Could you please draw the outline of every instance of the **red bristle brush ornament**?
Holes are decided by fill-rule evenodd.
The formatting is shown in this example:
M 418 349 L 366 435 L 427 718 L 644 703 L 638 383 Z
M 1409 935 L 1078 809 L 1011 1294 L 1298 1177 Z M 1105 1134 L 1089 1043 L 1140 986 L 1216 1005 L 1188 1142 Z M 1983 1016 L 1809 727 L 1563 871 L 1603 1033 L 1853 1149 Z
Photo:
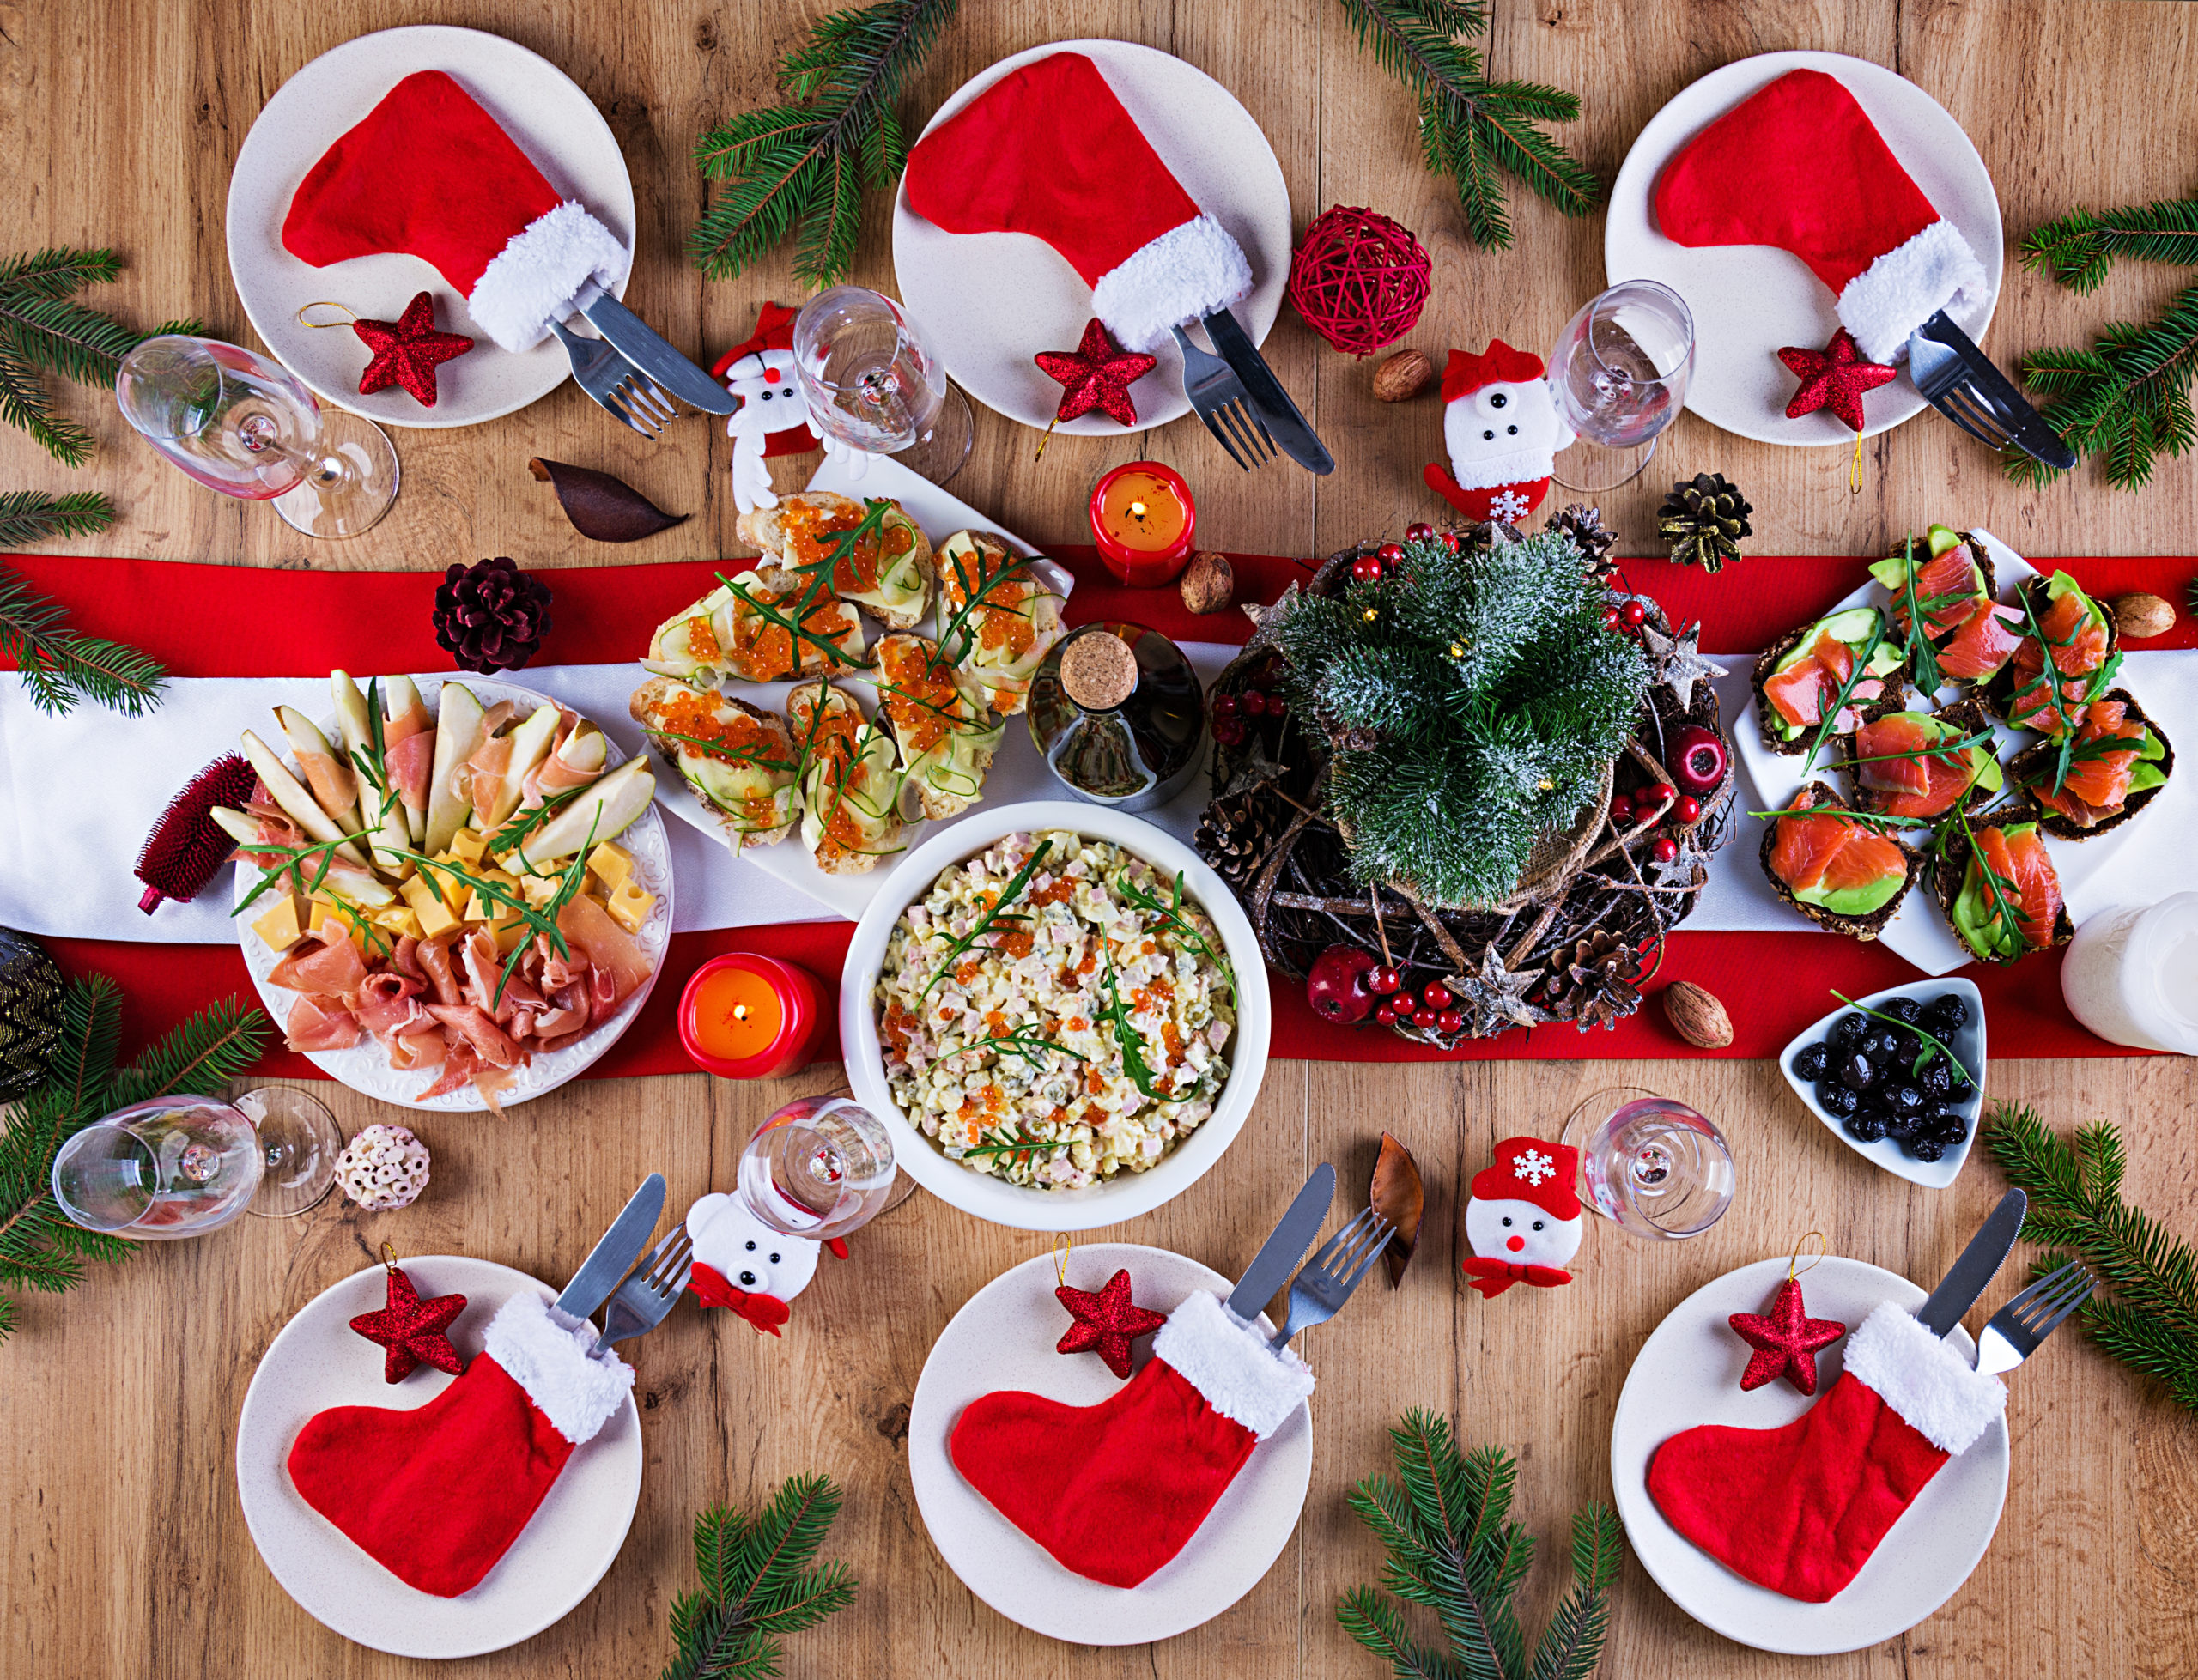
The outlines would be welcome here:
M 241 807 L 250 800 L 258 779 L 242 755 L 230 752 L 204 768 L 176 795 L 155 826 L 140 854 L 133 873 L 148 886 L 139 908 L 149 916 L 164 900 L 189 901 L 203 889 L 235 849 L 235 841 L 212 821 L 209 813 L 215 806 Z

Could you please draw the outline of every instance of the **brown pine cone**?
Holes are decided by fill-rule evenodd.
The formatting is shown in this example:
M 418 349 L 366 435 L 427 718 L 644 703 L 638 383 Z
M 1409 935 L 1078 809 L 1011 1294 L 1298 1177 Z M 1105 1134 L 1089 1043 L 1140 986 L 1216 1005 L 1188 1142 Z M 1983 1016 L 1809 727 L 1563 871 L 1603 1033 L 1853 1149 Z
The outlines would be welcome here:
M 1658 534 L 1670 547 L 1670 559 L 1675 563 L 1697 565 L 1711 573 L 1740 557 L 1739 541 L 1752 533 L 1747 517 L 1752 507 L 1738 489 L 1721 475 L 1697 473 L 1691 480 L 1678 482 L 1658 509 Z
M 1618 536 L 1602 522 L 1600 507 L 1572 503 L 1547 521 L 1546 529 L 1565 534 L 1580 550 L 1590 577 L 1606 578 L 1614 569 L 1611 557 Z
M 1265 810 L 1246 795 L 1234 801 L 1216 802 L 1202 815 L 1193 840 L 1194 850 L 1232 885 L 1242 885 L 1252 878 L 1265 862 L 1273 840 L 1272 825 Z

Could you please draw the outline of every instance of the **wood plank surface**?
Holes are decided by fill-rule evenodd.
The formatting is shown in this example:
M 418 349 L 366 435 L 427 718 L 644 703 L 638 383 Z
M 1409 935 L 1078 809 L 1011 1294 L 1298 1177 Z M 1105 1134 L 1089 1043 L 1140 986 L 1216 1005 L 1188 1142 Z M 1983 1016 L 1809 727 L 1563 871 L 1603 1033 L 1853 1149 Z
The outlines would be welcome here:
M 1609 1492 L 1608 1424 L 1631 1356 L 1666 1312 L 1707 1279 L 1823 1230 L 1834 1251 L 1934 1280 L 2002 1188 L 1981 1157 L 1944 1193 L 1907 1187 L 1845 1150 L 1793 1101 L 1770 1064 L 1278 1064 L 1223 1165 L 1164 1210 L 1099 1236 L 1167 1246 L 1234 1273 L 1315 1160 L 1361 1184 L 1384 1125 L 1411 1143 L 1430 1183 L 1430 1228 L 1401 1290 L 1378 1283 L 1303 1345 L 1319 1372 L 1312 1490 L 1291 1547 L 1248 1598 L 1202 1629 L 1153 1647 L 1069 1648 L 1023 1632 L 972 1598 L 931 1548 L 908 1487 L 904 1410 L 933 1337 L 974 1290 L 1045 1240 L 979 1224 L 921 1195 L 879 1222 L 802 1299 L 783 1342 L 689 1311 L 635 1347 L 648 1466 L 635 1528 L 610 1574 L 574 1614 L 521 1647 L 467 1665 L 481 1675 L 648 1675 L 670 1654 L 666 1606 L 691 1581 L 688 1527 L 711 1501 L 753 1501 L 789 1472 L 829 1470 L 850 1494 L 833 1546 L 864 1582 L 854 1608 L 790 1646 L 790 1675 L 1033 1677 L 1375 1676 L 1333 1620 L 1337 1597 L 1380 1565 L 1342 1495 L 1384 1461 L 1383 1428 L 1408 1404 L 1448 1409 L 1466 1440 L 1507 1442 L 1524 1460 L 1518 1513 L 1545 1544 L 1522 1606 L 1536 1627 L 1558 1598 L 1569 1512 Z M 442 1671 L 349 1646 L 294 1607 L 258 1559 L 236 1505 L 234 1422 L 259 1354 L 301 1306 L 392 1241 L 403 1253 L 473 1253 L 562 1280 L 646 1171 L 665 1172 L 675 1207 L 727 1180 L 740 1143 L 777 1102 L 837 1080 L 825 1068 L 775 1087 L 683 1077 L 574 1084 L 501 1120 L 420 1116 L 435 1180 L 414 1210 L 373 1218 L 342 1204 L 148 1250 L 64 1297 L 33 1297 L 0 1364 L 16 1446 L 0 1535 L 0 1644 L 6 1672 L 76 1677 L 424 1676 Z M 0 195 L 10 247 L 112 243 L 130 268 L 93 300 L 143 323 L 185 314 L 253 343 L 228 284 L 222 210 L 233 158 L 265 99 L 310 58 L 359 33 L 410 21 L 466 22 L 518 39 L 563 66 L 610 120 L 634 173 L 642 243 L 628 302 L 679 344 L 713 352 L 746 335 L 760 300 L 802 297 L 783 258 L 737 281 L 704 283 L 680 254 L 703 197 L 689 149 L 717 117 L 768 100 L 772 65 L 823 2 L 541 6 L 515 1 L 0 0 Z M 1695 76 L 1752 52 L 1813 45 L 1891 64 L 1943 101 L 1974 138 L 1997 183 L 2011 239 L 2061 209 L 2187 193 L 2198 135 L 2198 9 L 2055 1 L 1499 0 L 1490 51 L 1494 70 L 1578 90 L 1587 114 L 1566 136 L 1607 179 L 1646 118 Z M 2189 1676 L 2198 1665 L 2198 1425 L 2071 1336 L 2013 1379 L 2014 1473 L 1998 1540 L 1973 1578 L 1942 1610 L 1902 1639 L 1837 1659 L 1766 1658 L 1700 1628 L 1629 1562 L 1603 1672 L 1636 1680 L 1731 1677 Z M 0 428 L 0 488 L 104 488 L 124 507 L 121 527 L 76 549 L 246 565 L 432 567 L 500 553 L 538 567 L 736 553 L 722 429 L 697 419 L 647 446 L 566 386 L 525 412 L 466 431 L 398 433 L 405 491 L 388 520 L 354 543 L 307 544 L 264 509 L 198 490 L 136 440 L 99 392 L 64 393 L 102 447 L 73 474 Z M 1600 217 L 1576 223 L 1516 197 L 1517 250 L 1480 253 L 1460 238 L 1454 200 L 1418 167 L 1411 107 L 1327 0 L 1090 1 L 1070 14 L 1035 0 L 970 0 L 904 105 L 913 123 L 985 64 L 1072 31 L 1145 41 L 1185 56 L 1230 87 L 1274 141 L 1300 224 L 1330 203 L 1369 203 L 1414 226 L 1436 259 L 1436 294 L 1411 343 L 1544 345 L 1601 280 Z M 2142 494 L 2110 491 L 2089 468 L 2042 494 L 2011 489 L 1982 450 L 1928 415 L 1865 445 L 1858 495 L 1843 452 L 1754 446 L 1683 417 L 1647 482 L 1603 499 L 1630 551 L 1648 553 L 1656 490 L 1676 475 L 1722 470 L 1755 500 L 1756 551 L 1859 553 L 1934 519 L 1988 524 L 2033 555 L 2188 552 L 2198 498 L 2188 463 L 2168 463 Z M 1138 452 L 1176 463 L 1193 481 L 1208 540 L 1237 550 L 1317 553 L 1431 513 L 1418 468 L 1440 452 L 1436 403 L 1375 404 L 1370 367 L 1329 352 L 1286 313 L 1267 353 L 1339 456 L 1335 476 L 1238 475 L 1191 422 L 1118 443 L 1060 437 L 1034 461 L 1035 436 L 980 409 L 975 453 L 954 489 L 1042 543 L 1081 540 L 1083 495 L 1097 472 Z M 1461 1188 L 1498 1136 L 1555 1129 L 1581 1095 L 1620 1082 L 1653 1087 L 1712 1114 L 1734 1142 L 1740 1190 L 1728 1217 L 1695 1242 L 1654 1246 L 1594 1229 L 1574 1288 L 1485 1304 L 1457 1286 Z M 2190 1234 L 2198 1085 L 2187 1062 L 1995 1063 L 1993 1094 L 2035 1103 L 2061 1128 L 2104 1115 L 2129 1137 L 2129 1196 Z M 2012 264 L 1987 347 L 2001 361 L 2154 309 L 2186 276 L 2131 266 L 2080 299 Z M 616 471 L 693 523 L 633 549 L 605 550 L 576 537 L 523 464 L 537 452 Z M 870 203 L 859 280 L 891 288 L 886 202 Z M 392 1113 L 325 1085 L 347 1131 Z

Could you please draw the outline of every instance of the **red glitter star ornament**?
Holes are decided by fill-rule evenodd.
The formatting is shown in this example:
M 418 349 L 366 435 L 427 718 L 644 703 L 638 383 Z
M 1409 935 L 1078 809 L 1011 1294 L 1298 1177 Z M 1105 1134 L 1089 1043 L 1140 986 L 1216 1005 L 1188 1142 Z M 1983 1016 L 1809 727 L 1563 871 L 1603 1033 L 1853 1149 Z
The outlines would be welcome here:
M 1132 1281 L 1127 1269 L 1120 1269 L 1096 1294 L 1062 1284 L 1055 1295 L 1076 1320 L 1057 1343 L 1057 1352 L 1066 1354 L 1095 1349 L 1115 1376 L 1126 1379 L 1131 1374 L 1131 1343 L 1134 1339 L 1156 1331 L 1165 1323 L 1167 1315 L 1136 1307 L 1132 1301 Z
M 1755 1350 L 1739 1384 L 1743 1392 L 1760 1387 L 1782 1374 L 1802 1395 L 1813 1395 L 1817 1386 L 1816 1352 L 1844 1335 L 1848 1327 L 1842 1322 L 1806 1318 L 1800 1284 L 1790 1276 L 1781 1283 L 1765 1314 L 1734 1313 L 1727 1319 L 1733 1329 Z
M 455 1375 L 462 1373 L 465 1365 L 447 1338 L 446 1329 L 468 1304 L 462 1293 L 422 1300 L 407 1275 L 392 1263 L 388 1267 L 386 1307 L 349 1319 L 350 1329 L 386 1349 L 385 1379 L 389 1385 L 399 1382 L 423 1362 Z
M 350 323 L 355 334 L 374 352 L 361 379 L 359 394 L 371 394 L 398 384 L 424 406 L 433 408 L 437 401 L 435 367 L 470 351 L 475 343 L 471 337 L 435 329 L 431 294 L 423 290 L 412 300 L 396 323 L 361 318 Z
M 1066 388 L 1056 414 L 1056 422 L 1072 421 L 1097 407 L 1124 427 L 1134 426 L 1138 415 L 1127 386 L 1157 366 L 1154 356 L 1124 350 L 1114 343 L 1102 321 L 1094 318 L 1087 322 L 1078 352 L 1040 352 L 1033 359 L 1041 370 Z
M 1800 380 L 1799 390 L 1785 410 L 1786 417 L 1797 418 L 1828 407 L 1837 417 L 1859 434 L 1864 424 L 1861 396 L 1897 377 L 1896 367 L 1864 360 L 1852 335 L 1842 327 L 1821 352 L 1793 346 L 1779 349 L 1777 356 Z

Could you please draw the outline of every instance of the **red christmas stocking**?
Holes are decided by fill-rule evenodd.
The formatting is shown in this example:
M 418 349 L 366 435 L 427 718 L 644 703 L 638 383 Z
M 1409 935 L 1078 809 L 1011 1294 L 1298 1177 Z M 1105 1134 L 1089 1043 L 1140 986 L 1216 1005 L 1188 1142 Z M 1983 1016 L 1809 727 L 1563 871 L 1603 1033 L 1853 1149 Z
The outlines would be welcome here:
M 460 1377 L 425 1404 L 410 1410 L 343 1406 L 316 1414 L 301 1430 L 288 1460 L 290 1479 L 307 1501 L 400 1580 L 427 1593 L 452 1598 L 477 1585 L 517 1539 L 576 1447 L 592 1438 L 624 1402 L 634 1381 L 632 1369 L 614 1356 L 591 1357 L 596 1333 L 530 1293 L 508 1300 L 490 1324 L 483 1349 Z
M 432 264 L 466 299 L 471 320 L 506 350 L 521 352 L 548 337 L 550 320 L 563 314 L 589 281 L 608 288 L 625 272 L 629 260 L 622 241 L 580 203 L 564 200 L 536 166 L 456 80 L 442 71 L 421 71 L 406 77 L 316 162 L 295 192 L 282 227 L 282 245 L 301 260 L 317 268 L 369 253 L 406 252 Z
M 1833 76 L 1815 70 L 1796 70 L 1773 82 L 1702 130 L 1667 162 L 1653 191 L 1658 230 L 1681 246 L 1763 245 L 1783 249 L 1800 258 L 1837 295 L 1837 315 L 1870 361 L 1889 364 L 1904 355 L 1910 333 L 1958 296 L 1982 294 L 1986 276 L 1970 245 L 1914 183 L 1849 90 Z
M 1170 328 L 1218 310 L 1249 294 L 1253 283 L 1248 259 L 1234 238 L 1191 198 L 1153 149 L 1090 58 L 1066 51 L 1035 61 L 1000 79 L 913 149 L 904 179 L 910 205 L 916 213 L 950 234 L 1022 233 L 1044 240 L 1071 264 L 1093 292 L 1093 311 L 1124 349 L 1147 353 L 1169 337 Z
M 1313 1374 L 1294 1354 L 1268 1349 L 1266 1337 L 1228 1313 L 1217 1297 L 1200 1291 L 1187 1299 L 1157 1332 L 1150 1361 L 1125 1386 L 1098 1405 L 1076 1409 L 1021 1391 L 988 1393 L 967 1407 L 951 1433 L 950 1453 L 962 1475 L 1006 1518 L 1072 1571 L 1104 1584 L 1132 1588 L 1181 1552 L 1260 1442 L 1278 1429 L 1315 1387 Z
M 1813 1603 L 1827 1601 L 1848 1586 L 1887 1532 L 1946 1459 L 1972 1446 L 2004 1409 L 2007 1391 L 1999 1379 L 1983 1376 L 1906 1311 L 1889 1303 L 1879 1306 L 1849 1339 L 1843 1376 L 1811 1410 L 1783 1428 L 1762 1431 L 1704 1424 L 1662 1442 L 1648 1467 L 1648 1486 L 1655 1504 L 1677 1530 L 1742 1576 L 1789 1598 Z

